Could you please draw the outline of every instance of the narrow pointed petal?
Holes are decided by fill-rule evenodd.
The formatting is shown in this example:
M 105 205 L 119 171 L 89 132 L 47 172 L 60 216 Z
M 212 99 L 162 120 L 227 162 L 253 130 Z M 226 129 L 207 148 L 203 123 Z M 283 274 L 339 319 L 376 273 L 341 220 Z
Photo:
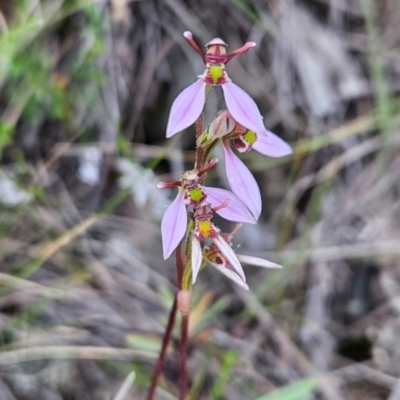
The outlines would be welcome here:
M 164 182 L 160 181 L 157 185 L 157 188 L 169 188 L 176 187 L 181 185 L 181 182 L 179 181 L 168 182 Z
M 184 202 L 184 192 L 180 189 L 177 197 L 176 198 L 167 209 L 162 220 L 161 227 L 164 259 L 167 259 L 179 244 L 185 233 L 187 225 L 187 217 L 186 208 Z
M 192 238 L 191 251 L 192 276 L 192 284 L 194 284 L 197 278 L 198 273 L 201 267 L 202 261 L 202 252 L 200 242 L 193 234 Z
M 256 257 L 245 255 L 237 255 L 238 260 L 242 263 L 264 268 L 279 269 L 283 267 L 280 265 L 267 260 Z
M 221 235 L 217 235 L 213 240 L 214 242 L 230 263 L 233 268 L 239 275 L 242 279 L 244 281 L 246 281 L 246 278 L 244 272 L 240 263 L 236 256 L 236 255 L 230 246 L 223 238 Z
M 227 206 L 216 211 L 220 216 L 230 221 L 240 222 L 244 222 L 254 224 L 257 222 L 250 212 L 248 210 L 244 204 L 230 191 L 218 188 L 205 187 L 201 186 L 202 191 L 207 195 L 207 202 L 209 202 L 212 208 L 214 208 L 220 205 L 226 200 L 228 200 Z
M 205 89 L 206 83 L 201 79 L 200 79 L 182 91 L 173 102 L 170 113 L 167 128 L 167 132 L 166 137 L 169 138 L 193 124 L 199 117 L 204 107 L 205 99 Z
M 245 165 L 233 152 L 228 145 L 224 143 L 223 145 L 225 157 L 225 162 L 226 174 L 231 188 L 234 193 L 249 209 L 257 221 L 261 213 L 262 204 L 260 191 L 256 181 L 251 173 Z
M 230 279 L 241 287 L 246 290 L 250 290 L 249 289 L 248 285 L 244 282 L 243 281 L 237 273 L 232 270 L 231 270 L 226 267 L 225 266 L 214 263 L 209 263 L 215 268 Z
M 193 35 L 190 31 L 185 31 L 183 34 L 183 35 L 187 41 L 188 41 L 191 46 L 201 57 L 204 62 L 205 62 L 205 55 L 204 51 L 200 48 L 194 40 Z
M 224 93 L 225 101 L 227 107 L 233 118 L 240 124 L 249 130 L 261 135 L 267 135 L 267 131 L 264 126 L 262 117 L 255 102 L 243 89 L 231 82 L 226 82 L 225 84 L 221 85 Z
M 256 44 L 255 42 L 246 42 L 243 46 L 236 50 L 231 52 L 232 53 L 227 54 L 227 63 L 234 57 L 240 54 L 242 54 L 246 52 L 257 45 Z
M 253 146 L 253 149 L 262 154 L 267 156 L 279 158 L 293 153 L 292 149 L 288 143 L 287 143 L 272 132 L 268 131 L 268 136 L 264 136 L 260 135 L 258 136 L 256 141 Z

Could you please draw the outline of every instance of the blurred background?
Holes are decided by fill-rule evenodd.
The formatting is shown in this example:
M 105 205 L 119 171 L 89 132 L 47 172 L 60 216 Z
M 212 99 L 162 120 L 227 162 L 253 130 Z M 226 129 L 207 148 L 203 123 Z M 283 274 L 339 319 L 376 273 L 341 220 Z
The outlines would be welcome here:
M 175 289 L 174 260 L 163 261 L 159 220 L 176 192 L 156 189 L 156 182 L 176 179 L 194 164 L 194 128 L 166 141 L 165 129 L 170 106 L 176 95 L 204 71 L 202 61 L 182 37 L 183 30 L 191 30 L 200 45 L 219 36 L 234 50 L 247 41 L 256 41 L 258 47 L 232 61 L 227 68 L 230 77 L 255 99 L 264 117 L 265 125 L 293 146 L 294 156 L 274 160 L 252 152 L 241 157 L 254 173 L 263 195 L 263 213 L 257 226 L 243 226 L 233 246 L 242 253 L 265 258 L 285 266 L 280 272 L 244 267 L 251 291 L 245 292 L 210 267 L 202 271 L 195 286 L 190 328 L 189 369 L 191 388 L 188 399 L 271 400 L 343 399 L 400 400 L 400 176 L 400 3 L 395 0 L 0 0 L 0 400 L 116 400 L 145 398 Z M 178 329 L 171 344 L 156 399 L 176 399 L 179 371 L 177 357 Z M 223 104 L 222 92 L 215 89 L 206 110 L 208 123 Z M 209 184 L 227 187 L 222 168 L 209 175 Z M 233 225 L 218 219 L 218 226 L 231 230 Z

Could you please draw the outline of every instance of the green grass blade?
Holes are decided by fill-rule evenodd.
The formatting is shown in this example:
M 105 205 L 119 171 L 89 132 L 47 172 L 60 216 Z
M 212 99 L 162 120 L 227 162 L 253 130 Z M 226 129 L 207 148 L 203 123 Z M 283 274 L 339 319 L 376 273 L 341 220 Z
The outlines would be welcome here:
M 221 369 L 219 373 L 211 394 L 210 399 L 213 400 L 217 400 L 222 397 L 224 393 L 225 387 L 230 377 L 232 370 L 237 359 L 237 354 L 234 350 L 229 350 L 224 356 L 222 362 Z
M 312 378 L 307 378 L 290 384 L 269 394 L 260 397 L 255 400 L 305 400 L 309 399 L 314 390 L 317 388 L 317 383 L 316 379 Z

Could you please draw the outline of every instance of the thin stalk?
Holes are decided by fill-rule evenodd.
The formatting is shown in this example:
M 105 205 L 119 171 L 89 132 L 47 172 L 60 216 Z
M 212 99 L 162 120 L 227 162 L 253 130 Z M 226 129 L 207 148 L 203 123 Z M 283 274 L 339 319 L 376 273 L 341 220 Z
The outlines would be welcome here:
M 203 129 L 203 127 L 204 111 L 200 116 L 196 122 L 195 126 L 196 130 L 196 154 L 195 169 L 200 170 L 204 167 L 204 150 L 201 146 L 197 146 L 197 139 L 202 135 Z
M 187 348 L 188 330 L 189 314 L 182 314 L 181 323 L 181 330 L 180 353 L 180 389 L 179 400 L 185 400 L 188 389 L 187 368 L 186 357 L 187 359 Z
M 182 241 L 178 246 L 175 252 L 176 264 L 177 280 L 178 290 L 182 290 L 183 279 L 184 269 L 185 269 L 182 257 Z
M 166 352 L 171 335 L 172 331 L 174 325 L 177 312 L 177 293 L 174 298 L 174 302 L 170 311 L 168 322 L 162 343 L 162 346 L 153 375 L 150 388 L 147 396 L 147 400 L 153 400 L 159 377 L 162 371 L 165 360 Z
M 204 167 L 205 159 L 204 149 L 200 146 L 197 145 L 197 139 L 202 135 L 203 131 L 204 110 L 197 120 L 195 124 L 196 136 L 196 154 L 195 169 L 200 170 Z M 206 101 L 209 93 L 210 93 L 212 86 L 208 85 L 207 84 L 205 91 L 205 99 Z

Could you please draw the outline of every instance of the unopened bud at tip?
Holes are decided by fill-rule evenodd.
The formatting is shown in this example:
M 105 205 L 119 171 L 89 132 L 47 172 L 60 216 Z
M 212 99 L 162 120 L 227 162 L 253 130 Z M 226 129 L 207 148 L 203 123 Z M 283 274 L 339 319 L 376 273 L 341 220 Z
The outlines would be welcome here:
M 191 40 L 193 39 L 193 35 L 192 32 L 188 31 L 185 31 L 183 34 L 183 35 L 187 40 Z

